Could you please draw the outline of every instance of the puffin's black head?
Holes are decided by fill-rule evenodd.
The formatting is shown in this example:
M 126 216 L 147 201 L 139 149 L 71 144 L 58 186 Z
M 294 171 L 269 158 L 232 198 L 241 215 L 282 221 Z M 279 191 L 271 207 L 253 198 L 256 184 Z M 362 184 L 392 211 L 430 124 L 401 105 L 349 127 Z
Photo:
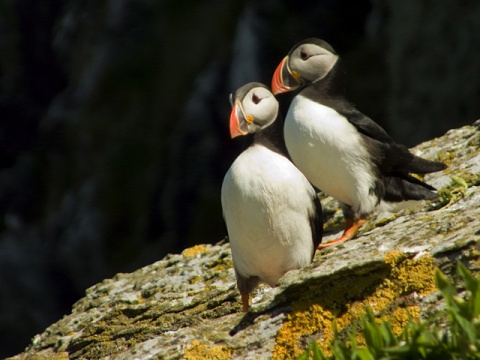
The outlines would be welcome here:
M 230 100 L 232 107 L 230 118 L 230 133 L 232 138 L 250 133 L 254 133 L 272 124 L 277 117 L 279 105 L 273 94 L 264 84 L 253 82 L 245 85 L 236 90 L 234 93 L 230 94 Z
M 339 59 L 339 55 L 335 51 L 328 43 L 323 40 L 316 38 L 308 38 L 296 44 L 279 64 L 274 73 L 272 80 L 272 90 L 274 94 L 277 94 L 294 90 L 301 86 L 314 82 L 323 78 L 330 72 Z

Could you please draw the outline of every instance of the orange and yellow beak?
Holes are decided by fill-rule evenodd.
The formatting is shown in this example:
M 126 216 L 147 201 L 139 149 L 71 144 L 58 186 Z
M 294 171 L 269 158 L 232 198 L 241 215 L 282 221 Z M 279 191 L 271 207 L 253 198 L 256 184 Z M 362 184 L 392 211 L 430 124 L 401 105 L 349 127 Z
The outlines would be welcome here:
M 249 132 L 248 125 L 250 123 L 253 121 L 253 117 L 251 115 L 245 116 L 241 105 L 237 100 L 233 105 L 232 110 L 230 116 L 230 134 L 232 139 L 238 136 L 245 135 Z
M 288 62 L 288 56 L 286 56 L 280 63 L 277 67 L 272 78 L 272 91 L 274 95 L 287 92 L 292 91 L 298 88 L 301 84 L 301 79 L 298 73 L 289 69 Z

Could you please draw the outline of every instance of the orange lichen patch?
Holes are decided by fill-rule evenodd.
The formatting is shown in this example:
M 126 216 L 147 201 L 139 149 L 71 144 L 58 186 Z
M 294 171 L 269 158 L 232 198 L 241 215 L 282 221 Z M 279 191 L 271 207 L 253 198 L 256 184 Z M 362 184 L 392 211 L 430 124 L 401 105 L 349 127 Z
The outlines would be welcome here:
M 322 351 L 326 354 L 330 354 L 329 347 L 335 335 L 335 323 L 338 333 L 352 325 L 359 316 L 364 313 L 366 307 L 370 307 L 378 319 L 382 318 L 390 321 L 395 332 L 399 332 L 409 318 L 419 318 L 419 308 L 413 304 L 409 304 L 405 307 L 398 306 L 409 301 L 401 299 L 411 294 L 425 295 L 435 290 L 433 258 L 427 255 L 411 258 L 409 254 L 398 251 L 392 251 L 385 256 L 384 261 L 390 269 L 384 278 L 380 279 L 378 284 L 372 285 L 368 280 L 371 276 L 360 277 L 346 274 L 336 282 L 334 286 L 323 292 L 312 288 L 310 292 L 302 294 L 299 300 L 292 303 L 292 312 L 288 314 L 286 320 L 278 332 L 272 359 L 289 359 L 298 357 L 312 338 L 316 339 Z M 358 291 L 359 286 L 363 286 L 363 293 Z M 356 299 L 346 298 L 353 295 Z M 345 288 L 353 290 L 345 292 Z M 318 286 L 323 287 L 324 283 Z
M 198 341 L 194 340 L 189 348 L 185 350 L 184 358 L 188 360 L 229 360 L 232 353 L 232 350 L 224 346 L 218 345 L 210 345 L 202 344 Z
M 182 253 L 182 255 L 186 258 L 191 258 L 196 257 L 204 253 L 208 250 L 208 247 L 204 245 L 196 245 L 192 247 L 185 249 Z
M 24 358 L 22 353 L 22 359 L 35 360 L 46 360 L 44 359 L 53 360 L 70 360 L 68 352 L 56 352 L 52 349 L 50 348 L 38 352 L 38 353 L 33 354 L 29 354 Z M 20 356 L 15 356 L 16 359 Z
M 332 329 L 332 323 L 335 318 L 331 311 L 322 309 L 324 308 L 316 303 L 309 306 L 300 302 L 295 302 L 293 312 L 287 316 L 287 320 L 279 330 L 277 335 L 273 358 L 276 359 L 290 359 L 298 356 L 301 350 L 291 345 L 297 343 L 299 337 L 315 333 L 320 329 Z M 321 337 L 322 342 L 330 342 L 333 338 L 333 332 L 324 332 Z
M 393 251 L 385 256 L 385 262 L 389 264 L 392 268 L 391 277 L 395 287 L 399 294 L 400 295 L 416 292 L 421 295 L 426 295 L 436 290 L 434 275 L 435 268 L 432 257 L 427 255 L 417 256 L 414 258 L 408 258 L 408 256 L 400 251 Z
M 388 264 L 393 268 L 407 258 L 408 258 L 408 254 L 405 253 L 399 250 L 395 250 L 388 253 L 384 256 L 384 262 Z
M 409 319 L 419 319 L 420 315 L 420 308 L 417 306 L 409 306 L 405 308 L 403 307 L 399 307 L 394 310 L 388 317 L 383 317 L 384 320 L 388 320 L 391 322 L 393 331 L 398 336 L 402 331 L 402 330 L 406 325 Z

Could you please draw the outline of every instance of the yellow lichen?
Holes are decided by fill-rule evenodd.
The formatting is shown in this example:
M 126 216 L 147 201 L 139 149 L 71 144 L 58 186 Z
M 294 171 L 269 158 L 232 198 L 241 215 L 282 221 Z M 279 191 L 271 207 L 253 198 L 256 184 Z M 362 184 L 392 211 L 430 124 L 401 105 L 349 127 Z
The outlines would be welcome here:
M 203 278 L 199 276 L 194 276 L 188 280 L 189 285 L 190 284 L 194 284 L 199 282 L 204 279 Z
M 434 278 L 434 271 L 435 267 L 433 263 L 433 260 L 430 256 L 425 255 L 412 259 L 407 259 L 402 263 L 400 267 L 394 267 L 392 270 L 393 277 L 397 282 L 397 290 L 400 295 L 415 292 L 421 295 L 426 295 L 436 290 L 436 286 Z
M 47 349 L 34 354 L 29 354 L 23 359 L 30 360 L 69 360 L 69 356 L 68 352 L 60 352 L 56 353 L 51 349 Z
M 229 359 L 233 351 L 225 346 L 217 345 L 211 345 L 201 344 L 199 341 L 193 340 L 190 347 L 185 350 L 184 358 L 188 360 L 225 360 Z
M 186 258 L 191 258 L 196 257 L 206 252 L 208 249 L 206 245 L 196 245 L 192 247 L 185 249 L 182 253 L 182 255 Z
M 233 263 L 230 261 L 225 261 L 224 263 L 220 263 L 216 265 L 213 269 L 214 272 L 219 273 L 228 271 L 229 269 L 233 267 Z
M 395 214 L 388 217 L 379 219 L 374 225 L 374 227 L 380 227 L 384 226 L 389 223 L 397 219 L 397 215 Z
M 403 307 L 398 307 L 387 317 L 382 318 L 391 322 L 393 331 L 398 336 L 402 331 L 402 330 L 406 325 L 409 319 L 419 319 L 420 313 L 420 308 L 417 306 L 409 306 L 405 308 Z
M 288 315 L 287 320 L 279 330 L 276 339 L 276 343 L 273 359 L 289 359 L 299 355 L 299 349 L 292 345 L 298 343 L 298 337 L 308 335 L 314 333 L 320 329 L 332 329 L 332 322 L 335 317 L 330 310 L 326 310 L 321 306 L 313 303 L 309 306 L 300 302 L 293 303 L 294 310 Z M 330 342 L 333 338 L 333 333 L 324 333 L 321 340 Z
M 419 307 L 414 305 L 399 306 L 403 297 L 407 298 L 411 294 L 425 295 L 435 290 L 433 258 L 427 255 L 412 258 L 407 254 L 400 251 L 392 251 L 385 256 L 384 261 L 389 267 L 388 273 L 374 286 L 368 283 L 365 277 L 353 277 L 345 276 L 336 285 L 321 293 L 321 300 L 316 290 L 301 295 L 298 301 L 292 302 L 292 311 L 287 315 L 287 319 L 277 333 L 276 342 L 272 359 L 289 359 L 298 357 L 305 348 L 305 339 L 311 338 L 313 334 L 324 354 L 329 354 L 329 345 L 335 337 L 334 328 L 339 332 L 348 327 L 364 312 L 366 307 L 370 307 L 378 319 L 383 318 L 391 321 L 394 332 L 399 332 L 409 317 L 419 318 Z M 363 292 L 359 290 L 359 286 L 364 286 Z M 358 299 L 348 299 L 349 295 Z

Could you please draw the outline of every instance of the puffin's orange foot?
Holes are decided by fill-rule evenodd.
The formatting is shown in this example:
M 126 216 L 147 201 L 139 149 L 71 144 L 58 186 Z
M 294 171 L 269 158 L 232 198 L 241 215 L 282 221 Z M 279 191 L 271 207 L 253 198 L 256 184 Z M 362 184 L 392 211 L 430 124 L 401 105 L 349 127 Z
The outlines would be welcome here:
M 249 306 L 249 294 L 247 293 L 241 293 L 241 297 L 243 308 L 243 312 L 248 312 Z
M 356 234 L 361 227 L 365 224 L 367 220 L 363 219 L 354 220 L 352 219 L 346 219 L 346 227 L 344 232 L 342 236 L 329 242 L 324 244 L 320 244 L 317 248 L 318 249 L 322 249 L 328 247 L 333 246 L 339 243 L 352 239 Z

